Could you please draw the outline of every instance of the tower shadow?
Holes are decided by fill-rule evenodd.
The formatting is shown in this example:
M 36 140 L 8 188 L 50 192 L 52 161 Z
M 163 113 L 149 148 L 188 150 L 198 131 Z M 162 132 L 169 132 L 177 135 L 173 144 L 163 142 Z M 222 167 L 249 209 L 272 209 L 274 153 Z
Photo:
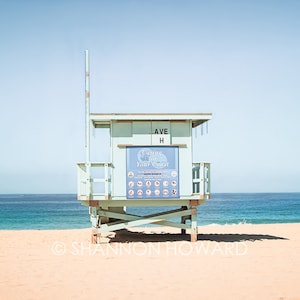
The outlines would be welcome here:
M 143 243 L 152 242 L 164 242 L 185 241 L 190 241 L 190 234 L 170 233 L 159 233 L 153 232 L 149 233 L 141 232 L 136 232 L 125 230 L 118 230 L 115 236 L 110 239 L 109 243 L 116 242 L 126 243 L 133 242 L 145 242 Z M 198 234 L 197 241 L 225 242 L 240 242 L 249 241 L 253 242 L 267 240 L 289 240 L 286 238 L 272 235 L 264 234 L 232 234 L 228 233 L 216 234 L 211 233 L 209 234 Z

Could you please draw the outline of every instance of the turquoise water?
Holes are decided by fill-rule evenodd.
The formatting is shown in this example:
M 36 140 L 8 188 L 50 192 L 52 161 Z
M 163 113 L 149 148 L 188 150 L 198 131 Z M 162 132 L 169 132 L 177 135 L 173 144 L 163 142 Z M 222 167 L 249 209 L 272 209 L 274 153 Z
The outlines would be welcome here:
M 280 223 L 291 223 L 300 222 L 300 193 L 248 193 L 242 194 L 234 193 L 212 194 L 212 199 L 208 200 L 206 204 L 198 207 L 198 213 L 197 217 L 199 225 L 218 224 L 233 224 L 246 223 L 257 224 Z M 0 195 L 0 229 L 58 229 L 83 228 L 90 227 L 88 208 L 80 204 L 75 194 L 39 195 L 33 194 L 26 194 L 24 195 Z M 144 215 L 153 213 L 163 210 L 173 209 L 172 208 L 132 207 L 128 207 L 128 213 Z

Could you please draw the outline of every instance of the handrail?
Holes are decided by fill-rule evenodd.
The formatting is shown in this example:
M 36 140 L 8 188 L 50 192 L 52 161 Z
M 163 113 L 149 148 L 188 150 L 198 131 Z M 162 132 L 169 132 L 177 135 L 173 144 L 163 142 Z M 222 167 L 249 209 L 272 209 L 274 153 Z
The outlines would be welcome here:
M 93 199 L 93 195 L 99 197 L 104 200 L 109 200 L 111 197 L 111 172 L 113 165 L 111 162 L 92 162 L 88 165 L 87 163 L 81 162 L 77 163 L 78 185 L 78 191 L 77 193 L 79 198 L 86 197 L 86 199 Z M 206 162 L 194 162 L 192 165 L 192 191 L 193 195 L 199 195 L 201 199 L 210 199 L 210 163 Z M 90 173 L 90 178 L 88 178 L 87 170 L 89 167 Z
M 205 198 L 209 199 L 210 197 L 210 163 L 206 162 L 194 162 L 193 165 L 192 171 L 193 177 L 193 194 L 199 194 L 201 198 Z
M 93 195 L 102 196 L 104 200 L 108 200 L 110 198 L 111 190 L 111 174 L 112 162 L 91 162 L 90 164 L 84 163 L 77 163 L 78 185 L 78 196 L 85 196 L 91 199 Z M 87 170 L 89 166 L 90 172 L 90 178 L 88 178 Z M 103 185 L 98 186 L 96 185 L 100 183 Z

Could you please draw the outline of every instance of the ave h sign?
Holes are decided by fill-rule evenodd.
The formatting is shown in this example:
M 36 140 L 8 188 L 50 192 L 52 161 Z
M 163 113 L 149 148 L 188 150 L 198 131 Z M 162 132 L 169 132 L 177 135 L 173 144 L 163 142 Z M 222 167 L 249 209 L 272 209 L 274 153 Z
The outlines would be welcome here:
M 153 121 L 152 124 L 152 144 L 156 145 L 163 144 L 170 144 L 170 122 L 157 122 Z

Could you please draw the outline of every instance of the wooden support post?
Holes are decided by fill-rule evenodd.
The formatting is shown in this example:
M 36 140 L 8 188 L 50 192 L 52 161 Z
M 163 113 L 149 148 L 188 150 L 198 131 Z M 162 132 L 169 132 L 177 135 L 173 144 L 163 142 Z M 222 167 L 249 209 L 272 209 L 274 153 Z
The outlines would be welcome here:
M 93 244 L 97 244 L 100 239 L 100 233 L 99 235 L 98 230 L 100 223 L 100 218 L 98 212 L 98 207 L 96 206 L 90 206 L 90 218 L 92 225 L 91 242 Z M 96 204 L 94 203 L 99 201 L 93 201 L 93 204 Z
M 100 234 L 99 234 L 97 229 L 95 228 L 92 229 L 91 238 L 91 244 L 98 244 L 100 238 Z
M 198 229 L 197 228 L 197 206 L 192 206 L 191 209 L 191 238 L 191 242 L 196 242 L 197 240 Z
M 181 219 L 181 224 L 186 224 L 186 220 L 189 218 L 186 216 L 182 216 Z M 186 229 L 181 229 L 181 233 L 182 235 L 186 234 Z M 187 210 L 187 206 L 182 206 L 180 207 L 184 210 Z

